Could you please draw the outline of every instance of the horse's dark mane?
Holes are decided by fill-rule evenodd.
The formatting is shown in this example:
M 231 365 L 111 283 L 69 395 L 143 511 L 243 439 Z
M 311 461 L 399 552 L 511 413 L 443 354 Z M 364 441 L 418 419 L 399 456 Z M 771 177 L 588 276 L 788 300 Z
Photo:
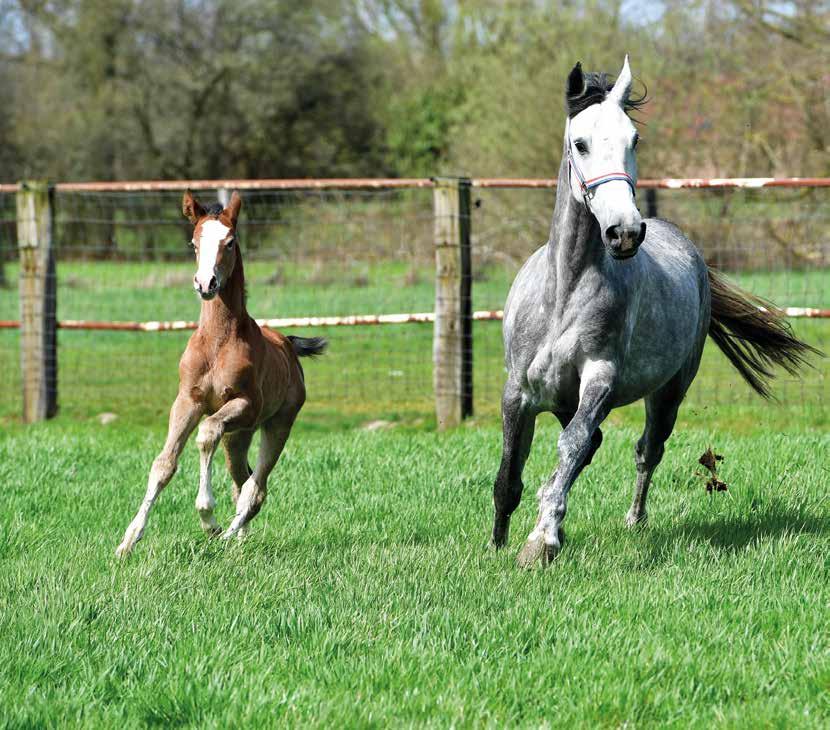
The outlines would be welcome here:
M 615 79 L 611 77 L 605 72 L 582 72 L 584 83 L 584 89 L 581 94 L 573 94 L 566 90 L 566 108 L 569 118 L 573 118 L 578 114 L 593 105 L 603 102 L 613 87 Z M 624 110 L 628 113 L 638 110 L 648 101 L 647 94 L 647 89 L 641 81 L 643 88 L 642 95 L 636 96 L 630 95 L 624 104 Z
M 221 203 L 217 202 L 210 205 L 206 210 L 206 215 L 216 218 L 224 211 L 224 207 Z

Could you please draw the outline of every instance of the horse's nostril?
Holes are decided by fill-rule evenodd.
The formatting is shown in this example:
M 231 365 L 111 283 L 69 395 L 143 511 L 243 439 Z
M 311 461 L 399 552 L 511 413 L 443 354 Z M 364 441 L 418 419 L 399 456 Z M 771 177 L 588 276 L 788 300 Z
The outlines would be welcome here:
M 218 283 L 216 277 L 212 277 L 209 284 L 209 289 L 212 290 L 216 288 L 217 288 Z
M 620 226 L 611 226 L 606 229 L 606 237 L 610 240 L 615 240 L 619 239 L 620 235 Z
M 639 245 L 643 243 L 645 237 L 646 231 L 646 222 L 641 222 L 640 226 L 640 230 L 637 239 L 637 244 Z

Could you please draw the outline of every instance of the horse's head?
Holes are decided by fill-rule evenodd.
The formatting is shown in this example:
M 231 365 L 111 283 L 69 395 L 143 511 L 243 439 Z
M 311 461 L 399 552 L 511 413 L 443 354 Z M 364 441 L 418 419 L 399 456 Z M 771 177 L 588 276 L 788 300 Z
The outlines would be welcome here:
M 230 278 L 237 260 L 236 225 L 242 201 L 238 192 L 234 191 L 226 208 L 222 208 L 220 203 L 205 209 L 195 198 L 188 189 L 184 194 L 182 204 L 183 215 L 194 225 L 192 243 L 197 261 L 197 271 L 194 277 L 194 288 L 203 300 L 212 300 Z
M 616 259 L 630 258 L 635 255 L 645 236 L 646 226 L 635 203 L 635 188 L 637 180 L 636 150 L 638 134 L 627 112 L 642 103 L 644 99 L 630 100 L 632 77 L 627 55 L 622 70 L 614 85 L 609 84 L 604 74 L 584 73 L 578 62 L 568 77 L 566 96 L 568 119 L 566 123 L 565 143 L 570 167 L 570 185 L 572 194 L 580 203 L 584 202 L 599 224 L 603 242 L 610 255 Z

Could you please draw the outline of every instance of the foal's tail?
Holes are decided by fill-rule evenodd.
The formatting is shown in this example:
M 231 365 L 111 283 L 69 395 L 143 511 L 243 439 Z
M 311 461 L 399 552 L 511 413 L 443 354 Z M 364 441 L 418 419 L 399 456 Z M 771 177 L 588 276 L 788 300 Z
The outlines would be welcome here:
M 801 367 L 808 364 L 807 355 L 823 356 L 822 352 L 796 338 L 782 312 L 769 302 L 743 291 L 731 284 L 717 271 L 709 267 L 708 274 L 711 296 L 711 316 L 708 334 L 751 387 L 764 398 L 771 398 L 768 381 L 775 376 L 771 369 L 776 364 L 795 376 Z
M 328 344 L 327 340 L 322 337 L 318 337 L 306 338 L 294 336 L 287 336 L 292 345 L 294 350 L 298 357 L 314 357 L 322 354 L 325 350 Z

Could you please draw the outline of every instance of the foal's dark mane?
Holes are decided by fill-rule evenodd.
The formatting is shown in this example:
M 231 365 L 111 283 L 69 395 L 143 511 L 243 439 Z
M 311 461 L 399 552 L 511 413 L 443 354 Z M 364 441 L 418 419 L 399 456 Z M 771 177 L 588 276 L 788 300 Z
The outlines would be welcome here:
M 573 118 L 578 114 L 593 105 L 603 102 L 613 87 L 615 79 L 605 72 L 583 72 L 578 62 L 569 76 L 566 94 L 566 108 L 569 118 Z M 629 95 L 624 104 L 624 110 L 628 113 L 638 110 L 648 101 L 647 94 L 647 88 L 640 82 L 643 86 L 643 93 L 639 96 Z M 582 79 L 581 90 L 579 83 L 579 75 Z

